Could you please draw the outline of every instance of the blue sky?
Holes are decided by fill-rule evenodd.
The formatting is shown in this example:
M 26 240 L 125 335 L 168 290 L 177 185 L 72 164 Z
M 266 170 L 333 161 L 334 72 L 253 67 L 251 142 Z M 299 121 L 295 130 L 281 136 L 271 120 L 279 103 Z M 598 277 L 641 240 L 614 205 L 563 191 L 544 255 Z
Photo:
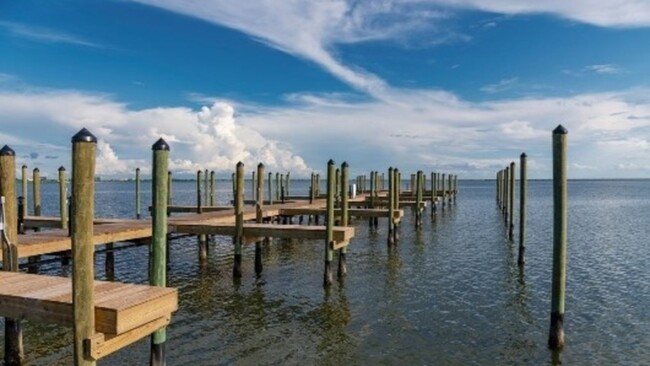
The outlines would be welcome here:
M 650 177 L 650 69 L 650 48 L 644 45 L 650 37 L 650 4 L 623 0 L 602 0 L 596 9 L 590 1 L 441 0 L 321 1 L 222 0 L 218 1 L 149 0 L 133 1 L 6 1 L 0 2 L 0 144 L 10 144 L 18 153 L 19 161 L 52 176 L 59 165 L 69 166 L 69 139 L 80 127 L 87 127 L 98 136 L 98 173 L 105 176 L 129 176 L 137 165 L 148 171 L 151 144 L 162 135 L 172 144 L 172 168 L 180 174 L 206 168 L 228 173 L 240 159 L 252 168 L 260 160 L 272 170 L 292 170 L 296 176 L 323 169 L 329 158 L 350 163 L 354 174 L 396 165 L 403 170 L 450 171 L 467 178 L 488 178 L 524 151 L 528 152 L 531 177 L 550 178 L 550 131 L 560 122 L 569 129 L 571 178 Z

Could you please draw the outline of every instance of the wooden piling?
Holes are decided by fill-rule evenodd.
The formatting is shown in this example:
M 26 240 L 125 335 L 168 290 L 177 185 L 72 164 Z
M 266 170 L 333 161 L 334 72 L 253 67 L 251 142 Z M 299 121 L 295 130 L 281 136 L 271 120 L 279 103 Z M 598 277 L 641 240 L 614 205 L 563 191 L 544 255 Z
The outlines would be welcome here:
M 499 170 L 496 174 L 496 200 L 498 206 L 500 203 L 500 172 Z
M 394 216 L 395 208 L 395 176 L 393 167 L 389 167 L 388 172 L 388 194 L 389 200 L 388 207 L 389 211 L 388 226 L 388 233 L 387 244 L 390 246 L 395 244 L 395 240 L 394 236 L 395 226 Z
M 309 192 L 310 196 L 309 200 L 310 204 L 313 203 L 315 195 L 316 189 L 315 175 L 313 172 L 311 175 L 310 189 Z
M 447 194 L 445 185 L 446 175 L 444 172 L 441 177 L 442 193 L 442 209 L 444 210 L 446 204 L 446 200 Z
M 256 179 L 255 181 L 256 176 L 256 172 L 254 170 L 251 175 L 251 200 L 255 201 L 255 203 L 257 199 L 256 194 Z
M 4 213 L 4 235 L 0 239 L 3 243 L 2 247 L 3 253 L 3 271 L 18 271 L 18 261 L 16 253 L 17 249 L 16 245 L 18 237 L 17 203 L 15 186 L 16 182 L 15 171 L 15 152 L 9 146 L 5 145 L 0 151 L 0 196 L 4 197 L 3 207 Z M 22 330 L 20 319 L 5 318 L 4 355 L 4 365 L 24 365 L 24 356 Z M 26 179 L 26 166 L 23 167 L 23 175 Z M 26 193 L 26 185 L 23 186 L 24 193 Z M 23 210 L 27 206 L 23 204 Z
M 208 205 L 209 203 L 209 173 L 208 169 L 205 169 L 204 174 L 204 201 L 203 199 L 204 205 Z
M 560 124 L 553 132 L 553 185 L 554 207 L 553 242 L 553 265 L 552 284 L 551 317 L 548 345 L 550 349 L 561 349 L 564 344 L 564 316 L 566 281 L 567 239 L 567 137 L 568 131 Z
M 348 212 L 349 208 L 348 197 L 349 199 L 348 188 L 348 181 L 349 167 L 347 162 L 343 162 L 341 166 L 340 187 L 340 193 L 341 201 L 340 205 L 341 209 L 340 226 L 348 226 L 349 222 L 349 216 Z M 347 246 L 345 246 L 340 249 L 339 254 L 338 273 L 338 278 L 343 278 L 347 273 L 346 255 L 347 251 Z
M 291 195 L 290 190 L 290 181 L 291 183 L 290 176 L 290 172 L 287 172 L 286 179 L 286 192 L 287 196 L 289 196 Z
M 374 176 L 374 171 L 370 171 L 370 207 L 373 208 L 375 207 L 375 192 L 374 181 L 375 183 Z M 372 229 L 374 222 L 374 221 L 372 217 L 370 217 L 369 220 L 369 225 Z
M 167 198 L 168 196 L 167 175 L 169 156 L 169 145 L 161 138 L 152 146 L 153 156 L 152 187 L 152 213 L 151 264 L 150 285 L 155 286 L 166 287 L 166 274 L 167 260 L 166 256 L 167 238 Z M 166 328 L 155 331 L 152 335 L 151 340 L 150 365 L 155 366 L 162 366 L 166 364 L 165 355 Z
M 275 198 L 276 200 L 280 200 L 280 173 L 278 172 L 276 172 L 275 177 Z
M 327 211 L 326 222 L 325 255 L 324 287 L 329 287 L 333 281 L 331 265 L 333 258 L 334 246 L 333 235 L 334 213 L 334 194 L 335 196 L 334 188 L 335 184 L 334 180 L 335 170 L 335 164 L 333 160 L 329 160 L 327 170 L 327 200 L 326 207 Z
M 519 241 L 518 264 L 521 268 L 525 263 L 525 243 L 526 221 L 526 211 L 527 189 L 527 155 L 523 152 L 520 157 L 520 200 L 519 217 Z
M 135 171 L 135 207 L 136 219 L 140 219 L 141 217 L 141 212 L 140 203 L 141 199 L 140 192 L 140 169 L 138 166 Z
M 448 199 L 450 205 L 452 203 L 453 191 L 453 176 L 454 175 L 450 174 L 448 176 L 448 191 L 449 189 L 448 195 Z
M 26 215 L 28 215 L 29 211 L 28 210 L 28 169 L 27 165 L 22 165 L 21 172 L 21 183 L 23 202 L 23 209 Z
M 72 270 L 74 329 L 74 355 L 75 365 L 95 365 L 95 361 L 84 352 L 84 343 L 88 342 L 95 333 L 94 275 L 94 247 L 93 238 L 95 157 L 97 138 L 84 128 L 72 137 L 72 230 L 72 251 L 73 263 Z
M 509 167 L 505 167 L 504 179 L 504 205 L 503 210 L 504 222 L 506 226 L 508 222 L 509 195 L 509 188 L 510 190 L 509 183 L 510 181 L 509 176 L 510 174 Z
M 285 203 L 284 183 L 284 175 L 282 174 L 280 174 L 279 183 L 279 191 L 281 203 Z
M 416 174 L 411 174 L 410 179 L 410 184 L 409 188 L 411 192 L 411 195 L 415 195 L 416 187 L 417 183 L 416 182 Z
M 263 194 L 264 187 L 264 164 L 260 162 L 257 167 L 257 175 L 258 177 L 256 191 L 257 200 L 256 205 L 256 223 L 263 223 L 263 215 L 264 193 Z M 261 259 L 262 251 L 262 242 L 258 240 L 255 244 L 255 272 L 258 276 L 262 273 L 263 269 L 262 258 Z
M 415 225 L 416 231 L 420 229 L 422 225 L 422 211 L 420 207 L 422 203 L 423 179 L 423 173 L 420 169 L 416 175 L 415 189 L 416 197 L 416 205 L 415 210 L 416 214 L 415 219 Z
M 273 200 L 272 183 L 272 174 L 270 171 L 268 174 L 268 192 L 269 196 L 268 201 L 269 199 L 269 205 L 271 205 L 273 204 Z
M 216 205 L 215 200 L 216 202 L 215 191 L 215 187 L 216 189 L 215 182 L 215 171 L 213 170 L 211 171 L 210 172 L 210 199 L 209 204 L 210 206 L 214 206 Z
M 431 213 L 432 219 L 434 216 L 436 211 L 437 199 L 437 181 L 436 179 L 437 175 L 434 171 L 431 174 Z
M 40 181 L 40 171 L 38 167 L 33 170 L 33 208 L 34 216 L 41 216 Z
M 241 278 L 242 276 L 241 266 L 242 258 L 243 230 L 244 189 L 244 165 L 241 161 L 237 163 L 236 170 L 236 183 L 235 206 L 235 221 L 236 229 L 235 244 L 234 257 L 233 278 Z
M 515 178 L 515 163 L 511 162 L 509 169 L 510 172 L 509 179 L 509 221 L 508 227 L 509 231 L 509 240 L 514 241 L 514 212 Z
M 401 174 L 398 168 L 395 168 L 393 172 L 394 174 L 394 182 L 395 180 L 394 187 L 395 192 L 394 195 L 394 209 L 396 210 L 400 209 L 400 205 L 399 205 L 401 193 Z M 399 230 L 401 223 L 395 221 L 393 233 L 394 243 L 397 243 L 399 240 Z
M 59 193 L 59 214 L 61 226 L 64 230 L 68 228 L 67 209 L 67 198 L 66 181 L 65 168 L 62 166 L 58 168 Z
M 197 187 L 196 185 L 197 191 L 197 213 L 200 214 L 202 213 L 202 202 L 201 185 L 202 181 L 201 176 L 202 176 L 202 172 L 201 170 L 197 170 Z

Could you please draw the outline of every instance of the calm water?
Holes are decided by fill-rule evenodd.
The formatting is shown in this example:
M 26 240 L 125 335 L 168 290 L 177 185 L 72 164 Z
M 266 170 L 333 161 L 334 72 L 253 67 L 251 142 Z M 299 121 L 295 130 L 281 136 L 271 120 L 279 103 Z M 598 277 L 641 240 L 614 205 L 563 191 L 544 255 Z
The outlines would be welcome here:
M 168 364 L 326 364 L 539 365 L 552 363 L 553 356 L 546 347 L 549 318 L 552 233 L 552 194 L 550 181 L 529 182 L 527 265 L 522 275 L 516 267 L 516 244 L 506 240 L 506 231 L 495 203 L 494 181 L 460 181 L 457 205 L 424 222 L 421 232 L 414 232 L 411 212 L 407 210 L 401 230 L 401 240 L 396 250 L 387 250 L 385 221 L 371 231 L 366 220 L 355 221 L 356 235 L 348 250 L 348 275 L 344 284 L 336 283 L 328 294 L 321 288 L 324 242 L 277 240 L 263 250 L 264 274 L 257 279 L 253 271 L 253 246 L 246 247 L 244 255 L 244 278 L 236 285 L 231 278 L 232 246 L 229 238 L 217 238 L 211 243 L 208 262 L 199 266 L 196 238 L 186 238 L 172 242 L 169 284 L 180 289 L 180 310 L 175 313 L 168 334 Z M 566 347 L 559 357 L 564 364 L 599 365 L 613 364 L 650 365 L 650 181 L 572 181 L 569 185 L 569 248 L 566 314 Z M 25 324 L 25 351 L 31 364 L 71 364 L 71 330 L 53 325 Z M 134 208 L 133 183 L 99 183 L 96 187 L 97 217 L 132 217 Z M 135 247 L 116 252 L 115 281 L 147 283 L 147 247 Z M 148 340 L 143 340 L 103 360 L 101 364 L 140 365 L 148 364 Z M 43 214 L 57 214 L 57 184 L 44 184 L 43 188 Z M 174 203 L 194 203 L 194 183 L 174 182 Z M 40 266 L 40 272 L 55 275 L 69 273 L 56 262 Z M 104 279 L 104 253 L 96 254 L 96 277 Z M 219 202 L 226 203 L 230 182 L 219 182 Z M 292 182 L 292 193 L 306 193 L 306 182 Z M 150 202 L 150 192 L 143 193 L 143 202 Z

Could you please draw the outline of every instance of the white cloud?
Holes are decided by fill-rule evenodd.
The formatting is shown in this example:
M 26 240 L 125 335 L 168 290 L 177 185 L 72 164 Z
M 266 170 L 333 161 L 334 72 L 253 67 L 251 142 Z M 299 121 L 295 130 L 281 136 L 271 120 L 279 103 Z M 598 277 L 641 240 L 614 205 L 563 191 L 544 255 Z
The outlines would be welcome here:
M 193 172 L 197 169 L 208 169 L 220 171 L 232 171 L 239 160 L 251 168 L 262 160 L 270 170 L 290 170 L 297 176 L 305 176 L 310 170 L 302 158 L 294 153 L 290 145 L 268 139 L 253 129 L 239 124 L 235 119 L 233 106 L 224 102 L 217 102 L 209 107 L 203 107 L 199 112 L 183 107 L 163 107 L 137 110 L 129 109 L 126 105 L 115 102 L 108 96 L 72 91 L 0 92 L 0 118 L 3 129 L 2 140 L 11 143 L 16 151 L 38 151 L 44 156 L 56 154 L 62 156 L 59 160 L 31 162 L 45 164 L 53 171 L 60 165 L 69 165 L 69 154 L 60 154 L 69 148 L 69 139 L 80 127 L 86 127 L 100 139 L 97 148 L 97 173 L 105 175 L 120 175 L 127 174 L 140 165 L 144 171 L 149 164 L 150 145 L 162 136 L 172 147 L 172 167 L 178 170 Z M 48 133 L 44 133 L 43 125 L 48 125 Z M 54 142 L 60 145 L 43 144 Z
M 34 41 L 49 43 L 63 43 L 81 46 L 99 48 L 103 48 L 103 46 L 74 35 L 46 28 L 5 21 L 0 21 L 0 26 L 6 29 L 13 34 L 20 37 Z

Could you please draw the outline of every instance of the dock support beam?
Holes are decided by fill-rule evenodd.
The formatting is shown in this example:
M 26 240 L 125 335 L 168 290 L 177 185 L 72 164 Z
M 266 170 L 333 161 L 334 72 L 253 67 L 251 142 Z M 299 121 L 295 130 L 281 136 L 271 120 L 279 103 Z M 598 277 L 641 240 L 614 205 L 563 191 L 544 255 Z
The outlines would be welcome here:
M 209 197 L 210 197 L 209 201 L 209 205 L 211 206 L 215 206 L 215 171 L 213 170 L 211 171 L 210 172 L 210 192 Z
M 395 233 L 395 222 L 394 218 L 395 206 L 395 176 L 393 167 L 389 167 L 388 172 L 388 207 L 389 211 L 388 224 L 388 235 L 387 242 L 388 246 L 395 244 L 394 231 Z
M 166 287 L 166 274 L 167 260 L 166 256 L 167 238 L 167 205 L 168 189 L 166 177 L 167 173 L 169 157 L 169 145 L 161 138 L 152 146 L 153 156 L 152 189 L 152 229 L 151 252 L 152 262 L 150 277 L 150 284 L 153 286 Z M 162 328 L 154 332 L 151 337 L 150 366 L 164 366 L 166 363 L 165 353 L 166 329 Z
M 21 172 L 21 185 L 23 201 L 22 206 L 25 213 L 25 215 L 29 215 L 28 206 L 28 169 L 27 165 L 22 165 Z
M 512 241 L 514 240 L 514 213 L 515 181 L 515 163 L 511 161 L 509 171 L 510 171 L 509 180 L 509 220 L 508 226 L 509 236 L 509 240 Z
M 567 138 L 568 131 L 560 124 L 553 132 L 553 187 L 554 209 L 553 240 L 553 261 L 552 284 L 551 314 L 550 329 L 548 343 L 549 348 L 555 350 L 564 347 L 564 328 L 563 330 L 565 301 L 566 279 L 567 241 Z
M 5 145 L 0 151 L 0 196 L 4 197 L 3 207 L 4 213 L 4 232 L 9 243 L 5 241 L 4 234 L 0 239 L 3 243 L 2 247 L 3 253 L 3 271 L 18 271 L 18 262 L 16 254 L 16 243 L 18 235 L 17 202 L 15 187 L 16 178 L 15 175 L 15 152 L 10 147 Z M 24 356 L 22 330 L 20 320 L 17 319 L 5 318 L 4 359 L 4 365 L 24 365 Z M 24 190 L 26 193 L 26 185 L 24 185 Z M 23 172 L 27 171 L 25 166 Z
M 416 230 L 420 229 L 422 225 L 422 210 L 420 207 L 422 203 L 422 199 L 423 195 L 422 196 L 423 186 L 423 171 L 418 171 L 416 175 L 416 187 L 415 185 L 416 193 L 416 204 L 415 213 L 416 211 L 415 220 L 415 226 Z
M 242 276 L 241 266 L 242 258 L 243 230 L 244 183 L 244 165 L 240 160 L 236 166 L 235 213 L 236 234 L 234 242 L 234 255 L 233 278 L 241 278 Z
M 40 188 L 40 171 L 38 167 L 33 170 L 33 202 L 34 216 L 41 216 L 41 211 Z
M 327 201 L 326 206 L 327 210 L 326 217 L 326 222 L 325 255 L 324 287 L 330 287 L 333 281 L 332 270 L 331 266 L 333 259 L 333 248 L 334 244 L 333 237 L 334 211 L 335 165 L 334 161 L 330 159 L 327 166 Z
M 72 253 L 73 261 L 72 272 L 74 327 L 74 357 L 75 365 L 95 365 L 95 361 L 84 351 L 84 344 L 95 335 L 94 274 L 94 247 L 93 238 L 95 157 L 97 138 L 84 128 L 77 133 L 72 139 L 72 225 Z

